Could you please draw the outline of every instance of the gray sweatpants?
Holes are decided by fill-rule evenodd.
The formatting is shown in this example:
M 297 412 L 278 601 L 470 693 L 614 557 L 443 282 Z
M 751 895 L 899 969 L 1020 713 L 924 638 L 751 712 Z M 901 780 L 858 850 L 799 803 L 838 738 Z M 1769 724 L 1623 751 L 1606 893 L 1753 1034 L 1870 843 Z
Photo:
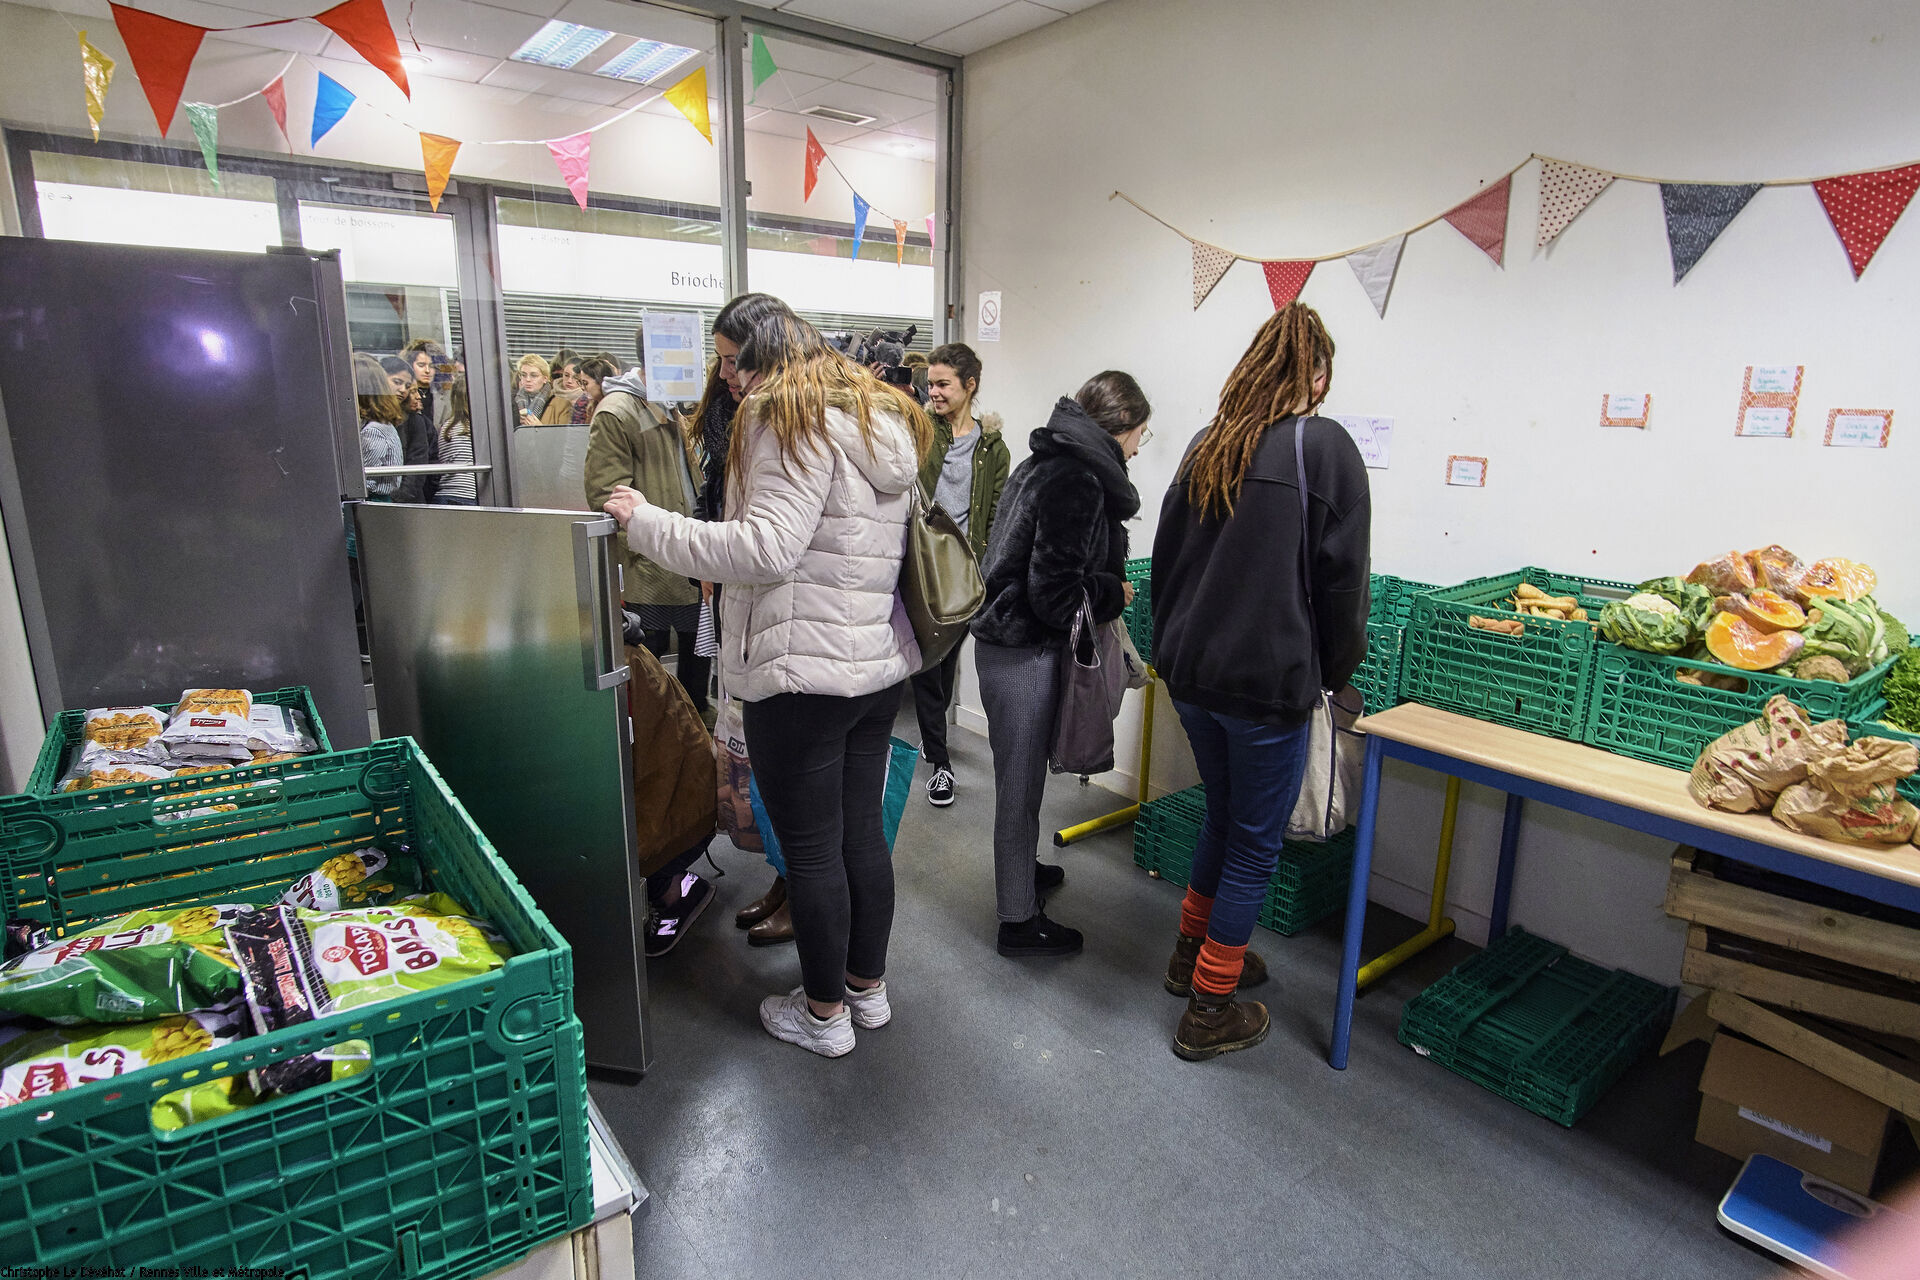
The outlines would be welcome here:
M 1011 647 L 975 642 L 976 666 L 994 763 L 995 795 L 994 850 L 998 917 L 1002 922 L 1017 923 L 1030 919 L 1041 910 L 1034 881 L 1040 830 L 1039 816 L 1048 770 L 1048 754 L 1058 695 L 1058 652 L 1040 647 Z

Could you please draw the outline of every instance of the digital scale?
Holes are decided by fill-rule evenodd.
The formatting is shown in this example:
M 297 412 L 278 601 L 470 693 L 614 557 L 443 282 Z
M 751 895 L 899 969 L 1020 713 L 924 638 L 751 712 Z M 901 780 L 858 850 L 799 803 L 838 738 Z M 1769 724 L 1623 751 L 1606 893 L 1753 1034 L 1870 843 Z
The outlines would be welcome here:
M 1733 1233 L 1781 1256 L 1817 1276 L 1838 1280 L 1853 1280 L 1854 1273 L 1849 1267 L 1848 1237 L 1868 1222 L 1883 1217 L 1905 1217 L 1893 1209 L 1763 1154 L 1752 1155 L 1718 1207 L 1718 1220 Z

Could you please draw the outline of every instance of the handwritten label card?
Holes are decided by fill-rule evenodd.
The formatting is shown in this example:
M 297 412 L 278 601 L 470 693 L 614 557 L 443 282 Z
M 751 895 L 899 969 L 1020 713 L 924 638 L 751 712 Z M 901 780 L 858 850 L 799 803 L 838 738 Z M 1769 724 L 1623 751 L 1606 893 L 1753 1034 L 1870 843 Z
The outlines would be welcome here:
M 1483 457 L 1452 455 L 1447 460 L 1447 485 L 1467 487 L 1485 487 L 1488 460 Z
M 1804 366 L 1748 366 L 1745 371 L 1742 394 L 1736 424 L 1736 436 L 1787 438 L 1792 437 Z
M 1834 409 L 1829 414 L 1824 443 L 1829 447 L 1886 448 L 1889 441 L 1893 414 L 1892 410 Z
M 1611 393 L 1603 397 L 1601 427 L 1614 427 L 1645 428 L 1649 425 L 1651 397 L 1649 393 Z
M 1366 467 L 1370 469 L 1385 469 L 1389 467 L 1390 446 L 1394 423 L 1394 418 L 1339 414 L 1328 415 L 1343 426 L 1353 438 L 1363 457 Z

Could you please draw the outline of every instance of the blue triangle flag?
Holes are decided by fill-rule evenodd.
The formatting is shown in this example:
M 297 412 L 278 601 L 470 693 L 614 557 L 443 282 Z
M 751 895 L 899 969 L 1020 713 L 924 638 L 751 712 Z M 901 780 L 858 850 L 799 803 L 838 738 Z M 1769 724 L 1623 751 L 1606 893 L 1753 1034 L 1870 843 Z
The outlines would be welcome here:
M 342 119 L 356 99 L 355 95 L 338 82 L 324 73 L 319 73 L 312 122 L 310 146 L 315 145 Z
M 857 194 L 853 194 L 854 213 L 853 258 L 857 259 L 870 211 L 870 204 Z

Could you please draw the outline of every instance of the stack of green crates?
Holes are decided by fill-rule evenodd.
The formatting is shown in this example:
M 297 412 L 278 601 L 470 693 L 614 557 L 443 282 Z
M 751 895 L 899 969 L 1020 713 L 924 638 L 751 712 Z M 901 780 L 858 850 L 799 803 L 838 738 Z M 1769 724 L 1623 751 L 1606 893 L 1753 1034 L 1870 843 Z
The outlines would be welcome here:
M 1354 854 L 1354 831 L 1350 828 L 1326 843 L 1285 842 L 1258 919 L 1261 925 L 1283 935 L 1294 935 L 1340 910 L 1345 904 Z M 1190 877 L 1192 860 L 1205 814 L 1204 787 L 1197 786 L 1144 803 L 1135 824 L 1134 856 L 1136 864 L 1174 884 L 1184 886 Z
M 1151 607 L 1151 557 L 1141 557 L 1126 561 L 1124 567 L 1125 580 L 1135 586 L 1134 600 L 1126 606 L 1123 616 L 1130 637 L 1143 662 L 1151 664 L 1153 660 L 1152 642 L 1153 630 Z
M 1572 957 L 1566 948 L 1516 928 L 1404 1005 L 1398 1040 L 1464 1077 L 1546 1118 L 1571 1127 L 1627 1068 L 1657 1045 L 1672 1015 L 1677 991 L 1620 970 L 1611 971 Z
M 1373 574 L 1370 583 L 1371 593 L 1367 655 L 1350 681 L 1362 696 L 1366 712 L 1371 714 L 1386 710 L 1400 702 L 1404 651 L 1404 637 L 1414 598 L 1431 589 L 1429 585 L 1391 575 Z

